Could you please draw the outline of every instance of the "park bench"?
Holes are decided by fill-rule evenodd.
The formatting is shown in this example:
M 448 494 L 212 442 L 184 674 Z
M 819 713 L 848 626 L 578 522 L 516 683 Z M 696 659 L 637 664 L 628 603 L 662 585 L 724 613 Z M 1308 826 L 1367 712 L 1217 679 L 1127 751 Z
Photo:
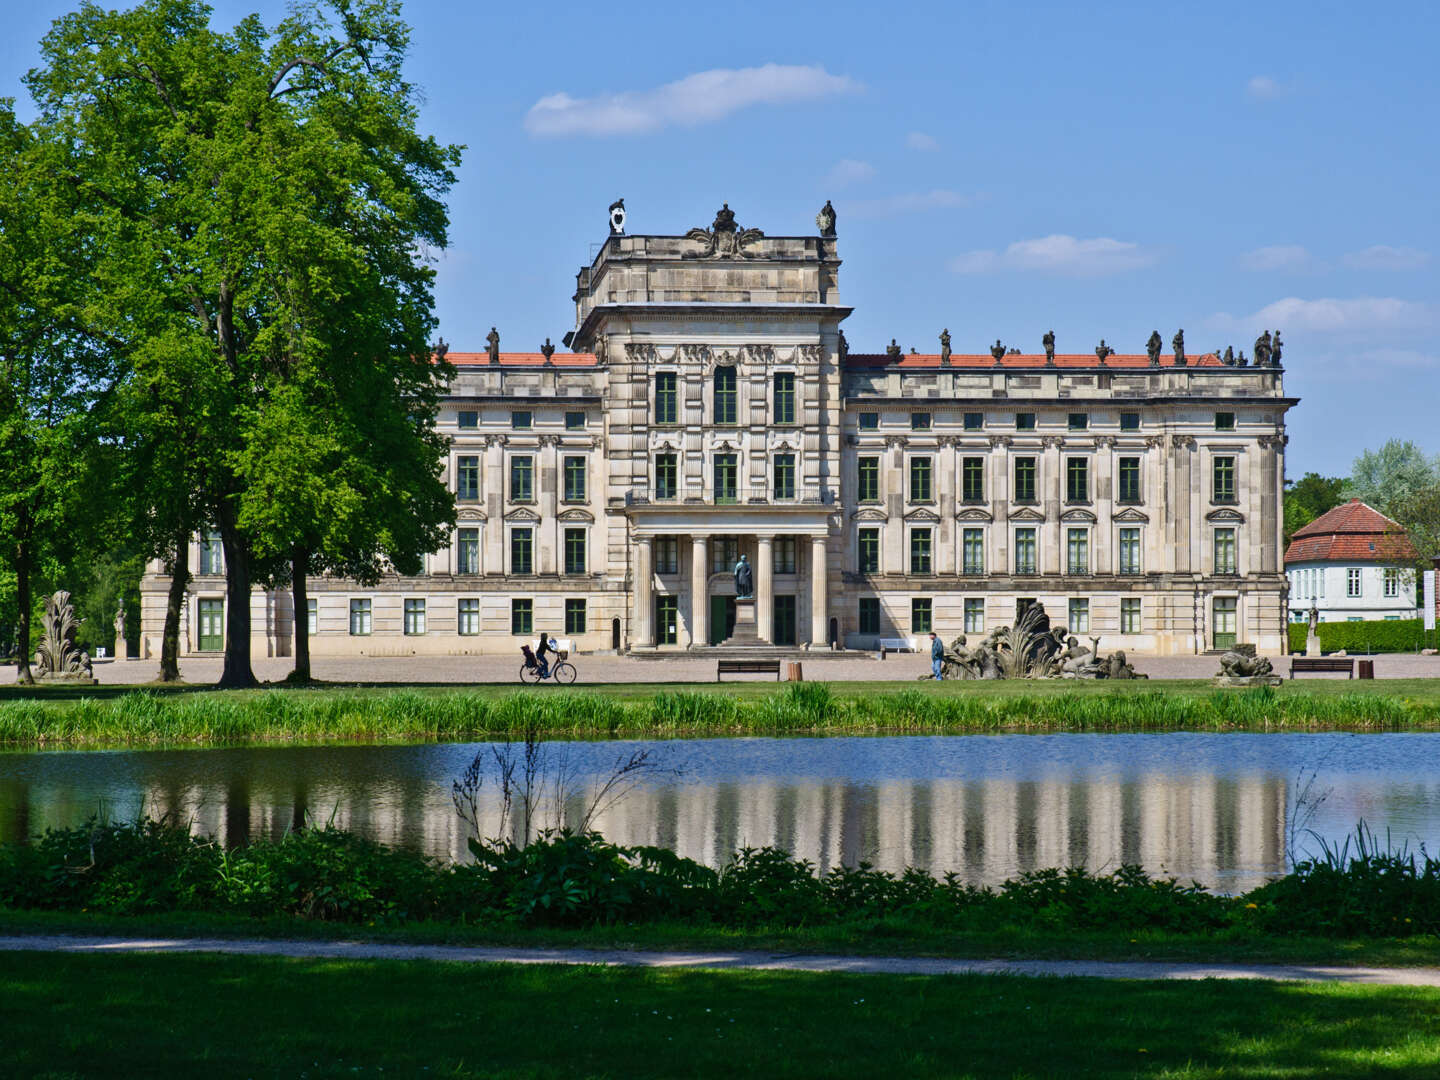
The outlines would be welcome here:
M 916 638 L 905 638 L 879 639 L 878 644 L 882 661 L 889 652 L 917 652 Z
M 1296 674 L 1302 672 L 1347 672 L 1350 678 L 1354 679 L 1354 658 L 1348 657 L 1308 657 L 1296 656 L 1291 659 L 1290 678 L 1294 679 Z
M 720 682 L 723 674 L 749 673 L 762 674 L 774 674 L 780 682 L 780 660 L 748 659 L 733 660 L 729 659 L 719 659 L 717 663 L 717 682 Z

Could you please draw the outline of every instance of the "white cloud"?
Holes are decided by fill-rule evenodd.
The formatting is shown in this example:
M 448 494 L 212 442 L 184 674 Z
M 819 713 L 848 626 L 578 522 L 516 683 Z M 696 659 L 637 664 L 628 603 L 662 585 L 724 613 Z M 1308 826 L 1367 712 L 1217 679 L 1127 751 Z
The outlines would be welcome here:
M 1271 100 L 1280 96 L 1285 92 L 1285 88 L 1272 76 L 1262 74 L 1254 76 L 1247 81 L 1246 92 L 1252 99 L 1261 100 Z
M 904 193 L 881 198 L 855 201 L 847 204 L 845 209 L 848 214 L 864 218 L 882 217 L 934 209 L 947 209 L 962 208 L 973 204 L 978 197 L 946 189 L 934 189 L 927 192 Z
M 827 182 L 834 186 L 840 187 L 869 180 L 875 173 L 875 168 L 869 163 L 864 161 L 851 159 L 841 159 L 830 171 L 827 177 Z
M 984 273 L 1000 271 L 1030 271 L 1077 277 L 1096 277 L 1137 269 L 1154 263 L 1156 255 L 1134 243 L 1104 237 L 1081 239 L 1061 234 L 1012 243 L 1003 251 L 979 250 L 961 254 L 950 261 L 950 270 L 959 273 Z
M 1251 271 L 1296 271 L 1312 267 L 1312 258 L 1307 249 L 1299 245 L 1273 245 L 1258 248 L 1244 254 L 1240 258 L 1241 267 Z
M 906 136 L 905 143 L 908 148 L 921 151 L 933 151 L 938 149 L 939 143 L 933 136 L 920 132 L 911 132 Z
M 524 125 L 531 134 L 543 136 L 601 136 L 651 133 L 670 126 L 691 126 L 719 120 L 739 110 L 761 104 L 776 105 L 815 100 L 862 89 L 860 84 L 848 77 L 833 75 L 820 66 L 778 65 L 773 63 L 751 68 L 707 70 L 649 90 L 614 93 L 590 98 L 574 98 L 562 91 L 539 99 L 528 111 Z
M 1421 327 L 1431 322 L 1435 313 L 1430 305 L 1396 298 L 1380 297 L 1363 297 L 1347 299 L 1325 298 L 1311 300 L 1289 297 L 1274 302 L 1248 316 L 1238 318 L 1222 312 L 1209 321 L 1218 328 L 1256 330 L 1275 327 L 1302 332 L 1346 334 L 1378 330 L 1396 330 Z
M 1431 254 L 1417 249 L 1382 245 L 1373 245 L 1362 250 L 1344 255 L 1344 265 L 1355 269 L 1397 271 L 1421 269 L 1429 263 Z

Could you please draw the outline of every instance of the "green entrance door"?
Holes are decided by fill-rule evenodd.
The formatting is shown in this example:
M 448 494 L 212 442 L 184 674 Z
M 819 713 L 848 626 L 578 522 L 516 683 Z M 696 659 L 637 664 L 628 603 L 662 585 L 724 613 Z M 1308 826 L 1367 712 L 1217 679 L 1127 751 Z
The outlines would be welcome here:
M 1237 600 L 1233 597 L 1215 597 L 1213 601 L 1213 647 L 1217 649 L 1233 649 L 1237 642 Z
M 200 651 L 222 651 L 224 639 L 223 617 L 224 611 L 224 601 L 217 599 L 201 599 L 198 603 L 198 647 Z
M 718 645 L 732 635 L 734 628 L 736 615 L 735 600 L 734 596 L 712 595 L 710 599 L 709 639 L 710 645 Z
M 774 644 L 790 646 L 796 643 L 796 597 L 792 595 L 775 595 L 774 600 L 773 631 L 772 640 Z

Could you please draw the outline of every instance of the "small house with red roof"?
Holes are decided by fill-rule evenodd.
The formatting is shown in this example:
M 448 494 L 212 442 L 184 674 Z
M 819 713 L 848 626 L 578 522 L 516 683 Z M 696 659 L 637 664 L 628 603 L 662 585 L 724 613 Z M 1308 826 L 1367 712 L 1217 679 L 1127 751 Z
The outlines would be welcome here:
M 1399 620 L 1419 617 L 1414 582 L 1416 551 L 1402 526 L 1356 498 L 1332 509 L 1294 533 L 1283 560 L 1290 585 L 1289 609 L 1292 622 L 1306 622 L 1312 607 L 1318 610 L 1320 621 Z

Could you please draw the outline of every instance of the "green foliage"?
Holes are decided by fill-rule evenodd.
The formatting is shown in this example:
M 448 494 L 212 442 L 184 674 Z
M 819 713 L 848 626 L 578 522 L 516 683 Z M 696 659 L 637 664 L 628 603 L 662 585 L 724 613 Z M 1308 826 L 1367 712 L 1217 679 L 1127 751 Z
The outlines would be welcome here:
M 1423 619 L 1403 619 L 1399 620 L 1367 620 L 1356 622 L 1321 622 L 1316 625 L 1322 652 L 1329 653 L 1344 651 L 1354 654 L 1385 653 L 1413 653 L 1424 647 L 1435 645 L 1435 633 L 1423 630 Z M 1303 653 L 1307 637 L 1307 623 L 1291 623 L 1288 627 L 1290 652 Z
M 1284 520 L 1284 541 L 1287 545 L 1293 533 L 1344 501 L 1345 478 L 1328 478 L 1310 471 L 1298 481 L 1287 481 L 1283 504 Z
M 1394 511 L 1403 500 L 1415 493 L 1440 483 L 1440 459 L 1428 455 L 1416 444 L 1410 440 L 1390 439 L 1377 450 L 1366 450 L 1353 462 L 1351 474 L 1345 485 L 1346 497 L 1358 498 L 1382 513 L 1394 517 Z

